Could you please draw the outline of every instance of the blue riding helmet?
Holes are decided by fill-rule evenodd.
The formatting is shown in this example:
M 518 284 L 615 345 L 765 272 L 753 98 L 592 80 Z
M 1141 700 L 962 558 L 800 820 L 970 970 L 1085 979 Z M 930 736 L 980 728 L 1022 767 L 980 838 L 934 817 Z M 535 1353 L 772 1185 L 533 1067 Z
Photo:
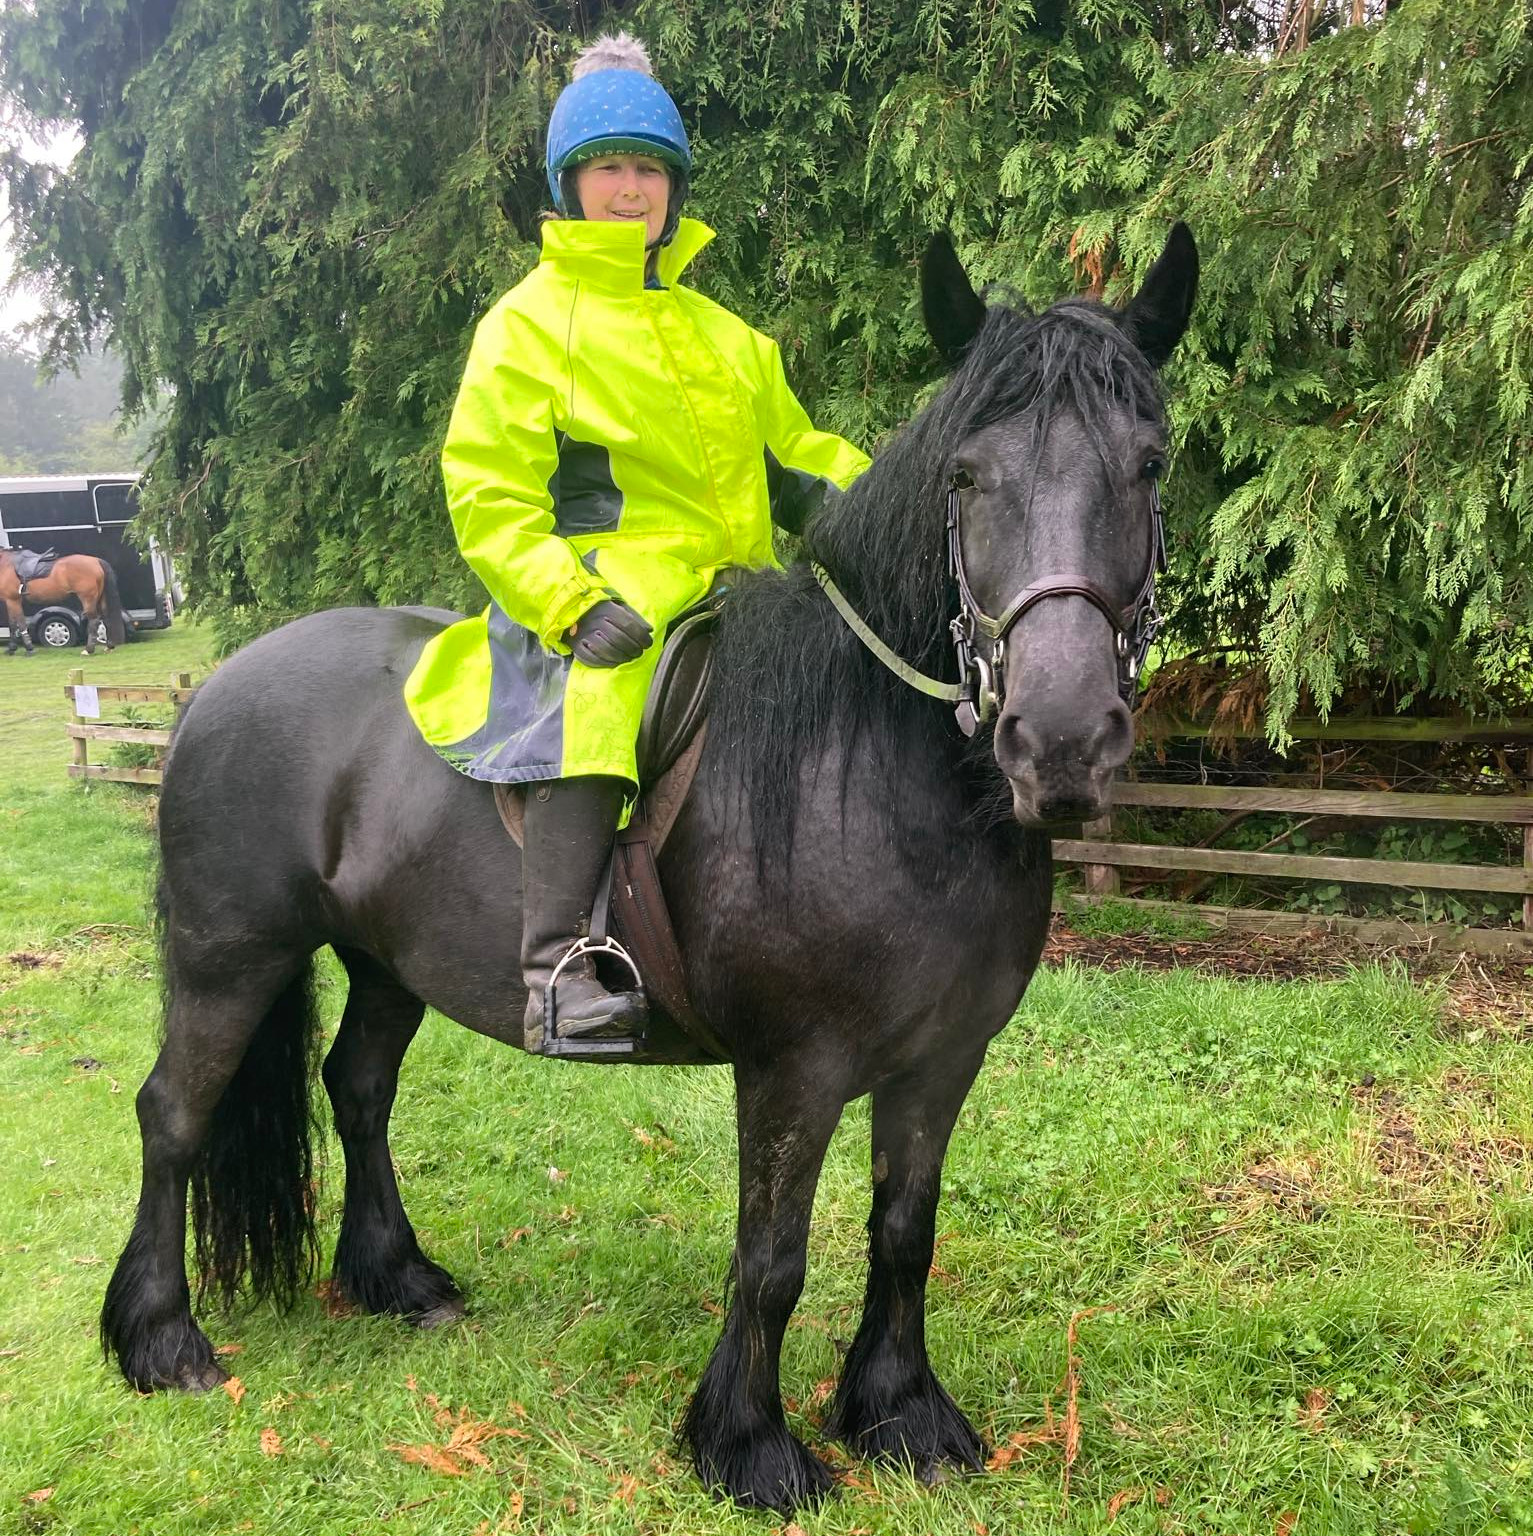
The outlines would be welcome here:
M 688 185 L 691 160 L 690 147 L 680 113 L 668 93 L 653 77 L 634 69 L 614 68 L 591 71 L 567 86 L 560 94 L 549 121 L 545 162 L 548 183 L 557 211 L 569 218 L 582 216 L 566 174 L 584 161 L 605 154 L 643 154 L 655 157 L 671 169 L 672 193 L 662 244 L 671 238 Z

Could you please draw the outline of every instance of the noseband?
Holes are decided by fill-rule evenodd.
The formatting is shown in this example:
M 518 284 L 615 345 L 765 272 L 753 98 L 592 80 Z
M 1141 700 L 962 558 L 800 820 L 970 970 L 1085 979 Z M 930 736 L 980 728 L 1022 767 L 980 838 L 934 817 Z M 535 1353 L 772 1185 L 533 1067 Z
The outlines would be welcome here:
M 962 486 L 956 476 L 948 491 L 946 520 L 948 565 L 959 591 L 959 611 L 949 625 L 965 693 L 955 713 L 965 736 L 972 736 L 980 724 L 990 721 L 1004 703 L 1004 644 L 1010 631 L 1026 612 L 1047 598 L 1083 597 L 1101 612 L 1114 631 L 1119 693 L 1125 704 L 1131 704 L 1138 687 L 1139 673 L 1149 649 L 1164 622 L 1155 601 L 1155 577 L 1166 569 L 1164 526 L 1157 483 L 1151 480 L 1151 551 L 1146 571 L 1135 598 L 1121 610 L 1089 576 L 1062 572 L 1034 582 L 1018 592 L 998 619 L 985 614 L 974 596 L 965 569 L 961 524 Z
M 948 626 L 957 659 L 960 681 L 951 685 L 923 674 L 900 658 L 868 626 L 818 562 L 812 565 L 813 574 L 849 627 L 887 668 L 925 694 L 954 704 L 957 722 L 964 735 L 971 737 L 1002 708 L 1005 696 L 1004 651 L 1007 635 L 1024 614 L 1047 598 L 1082 597 L 1099 610 L 1111 625 L 1115 639 L 1119 693 L 1125 704 L 1132 704 L 1145 656 L 1164 622 L 1155 601 L 1155 580 L 1166 567 L 1164 524 L 1157 482 L 1151 481 L 1151 549 L 1147 568 L 1135 598 L 1121 610 L 1090 577 L 1064 571 L 1034 582 L 1018 592 L 997 619 L 986 614 L 973 595 L 963 556 L 961 512 L 965 476 L 954 476 L 947 493 L 946 526 L 947 566 L 959 593 L 959 610 Z

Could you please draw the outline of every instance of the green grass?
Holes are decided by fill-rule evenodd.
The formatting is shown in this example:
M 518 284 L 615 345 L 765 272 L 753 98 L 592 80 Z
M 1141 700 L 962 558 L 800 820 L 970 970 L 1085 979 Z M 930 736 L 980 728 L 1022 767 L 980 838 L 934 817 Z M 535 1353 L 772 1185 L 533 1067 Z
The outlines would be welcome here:
M 1218 930 L 1193 912 L 1173 912 L 1135 906 L 1126 900 L 1108 897 L 1093 901 L 1083 900 L 1066 877 L 1056 877 L 1055 893 L 1061 913 L 1074 933 L 1091 937 L 1142 935 L 1163 938 L 1199 939 L 1211 937 Z
M 966 1105 L 948 1162 L 928 1334 L 938 1373 L 994 1444 L 1039 1425 L 1047 1398 L 1059 1413 L 1070 1316 L 1089 1307 L 1077 1344 L 1081 1443 L 1064 1515 L 1059 1446 L 1021 1448 L 1005 1470 L 925 1490 L 906 1474 L 852 1464 L 857 1484 L 797 1523 L 810 1536 L 1188 1531 L 1270 1536 L 1292 1510 L 1296 1533 L 1533 1531 L 1533 1066 L 1523 1042 L 1442 1028 L 1437 994 L 1366 967 L 1337 983 L 1272 983 L 1073 969 L 1041 975 Z M 394 1160 L 423 1244 L 469 1291 L 467 1322 L 428 1336 L 389 1320 L 327 1316 L 321 1300 L 205 1320 L 245 1395 L 137 1398 L 99 1361 L 94 1316 L 137 1197 L 133 1095 L 152 1059 L 158 1011 L 145 906 L 148 820 L 141 795 L 64 781 L 61 684 L 72 661 L 44 657 L 21 683 L 0 671 L 7 725 L 0 804 L 8 855 L 0 957 L 23 951 L 43 964 L 0 962 L 0 1534 L 170 1535 L 248 1530 L 308 1536 L 436 1533 L 765 1532 L 782 1524 L 709 1501 L 673 1447 L 674 1427 L 717 1335 L 734 1217 L 734 1137 L 729 1076 L 706 1070 L 613 1071 L 533 1061 L 431 1015 L 407 1062 L 394 1122 Z M 791 1421 L 815 1445 L 822 1390 L 855 1328 L 863 1278 L 868 1114 L 854 1105 L 832 1147 L 815 1212 L 807 1287 L 783 1360 Z M 487 1466 L 448 1477 L 396 1449 L 444 1444 L 460 1413 L 519 1433 L 482 1441 Z M 116 678 L 148 681 L 197 664 L 195 632 L 179 632 L 108 659 Z M 341 1165 L 333 1150 L 321 1207 L 325 1241 L 335 1238 Z M 322 1006 L 332 1027 L 342 998 L 327 966 Z M 1144 1489 L 1110 1522 L 1109 1500 Z
M 180 619 L 171 630 L 145 631 L 128 645 L 87 658 L 78 650 L 38 650 L 32 658 L 0 656 L 0 797 L 18 788 L 57 789 L 71 750 L 64 728 L 70 716 L 63 690 L 73 670 L 82 669 L 86 683 L 167 685 L 179 672 L 191 672 L 195 682 L 205 676 L 211 664 L 212 641 L 207 631 Z

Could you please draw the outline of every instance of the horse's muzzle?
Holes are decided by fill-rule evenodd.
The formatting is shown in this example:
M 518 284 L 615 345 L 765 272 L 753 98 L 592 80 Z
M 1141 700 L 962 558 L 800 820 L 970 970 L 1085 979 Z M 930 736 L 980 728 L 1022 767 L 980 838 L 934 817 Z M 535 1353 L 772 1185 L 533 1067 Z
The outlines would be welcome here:
M 996 724 L 995 758 L 1011 787 L 1015 820 L 1026 827 L 1042 827 L 1093 820 L 1104 814 L 1111 804 L 1113 778 L 1133 750 L 1133 719 L 1126 705 L 1114 698 L 1111 703 L 1094 710 L 1084 708 L 1067 719 L 1046 721 L 1005 710 Z

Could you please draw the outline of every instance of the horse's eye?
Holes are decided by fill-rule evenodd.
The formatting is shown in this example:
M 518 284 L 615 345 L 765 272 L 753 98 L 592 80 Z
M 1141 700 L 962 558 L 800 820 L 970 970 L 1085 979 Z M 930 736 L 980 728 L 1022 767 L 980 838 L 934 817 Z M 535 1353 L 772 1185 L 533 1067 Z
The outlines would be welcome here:
M 969 473 L 961 468 L 955 468 L 952 479 L 952 484 L 955 489 L 962 491 L 973 489 L 976 484 Z
M 1142 478 L 1153 482 L 1163 478 L 1167 467 L 1165 461 L 1161 457 L 1152 456 L 1145 461 L 1141 471 Z

